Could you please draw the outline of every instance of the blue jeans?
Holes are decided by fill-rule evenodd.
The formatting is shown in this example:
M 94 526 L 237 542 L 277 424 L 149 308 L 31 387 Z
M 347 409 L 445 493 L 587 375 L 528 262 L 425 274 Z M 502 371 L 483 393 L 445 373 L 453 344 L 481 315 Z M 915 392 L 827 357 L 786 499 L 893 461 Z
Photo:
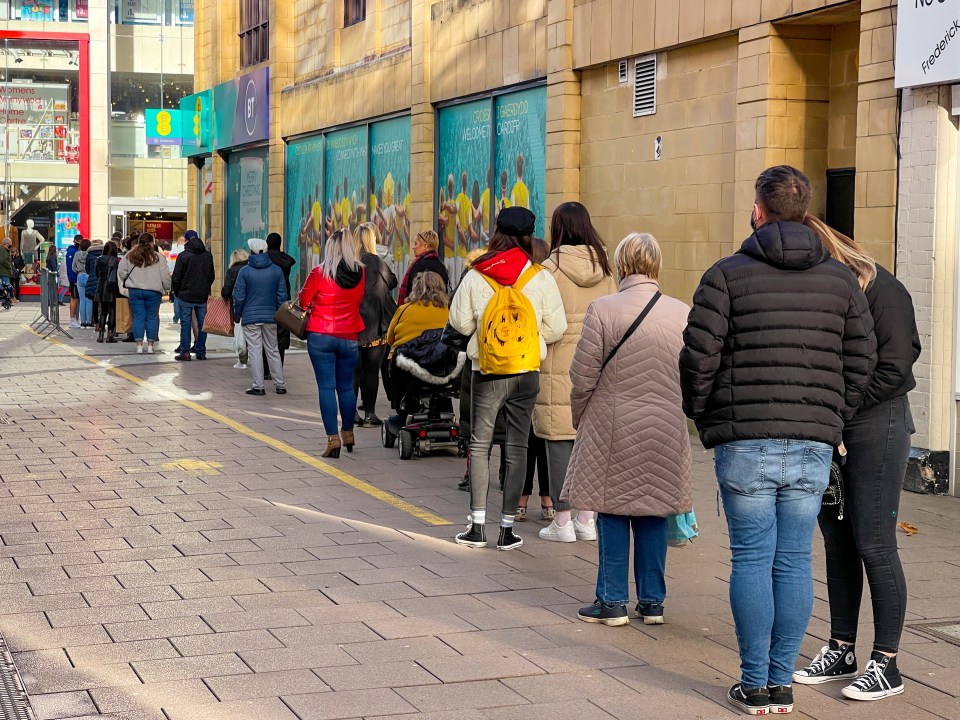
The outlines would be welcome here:
M 308 352 L 315 374 L 318 387 L 320 411 L 326 434 L 330 436 L 339 434 L 338 408 L 344 431 L 353 431 L 356 408 L 356 395 L 353 385 L 354 370 L 358 360 L 358 342 L 317 333 L 310 333 L 308 337 Z
M 86 273 L 79 273 L 77 281 L 80 296 L 79 301 L 79 322 L 84 325 L 88 325 L 92 324 L 93 304 L 92 299 L 88 298 L 85 292 L 89 275 Z
M 173 322 L 180 322 L 182 317 L 181 312 L 181 303 L 179 299 L 175 294 L 171 293 L 172 297 L 172 302 L 174 305 L 173 318 Z
M 192 317 L 196 312 L 198 331 L 195 346 L 195 352 L 198 359 L 206 356 L 206 344 L 207 334 L 202 329 L 206 314 L 207 308 L 206 302 L 200 303 L 192 303 L 177 299 L 176 303 L 179 307 L 180 335 L 180 353 L 189 355 L 191 347 Z
M 759 439 L 730 442 L 715 448 L 715 468 L 728 524 L 732 562 L 729 593 L 741 657 L 741 683 L 748 687 L 791 684 L 794 666 L 813 608 L 813 587 L 811 569 L 812 536 L 820 508 L 822 494 L 828 483 L 833 447 L 812 441 Z
M 629 600 L 629 589 L 628 574 L 630 550 L 630 534 L 633 530 L 634 572 L 638 601 L 642 603 L 662 603 L 667 595 L 664 575 L 667 550 L 667 519 L 659 517 L 614 515 L 605 513 L 597 513 L 598 548 L 599 560 L 596 594 L 597 599 L 607 604 L 627 604 Z
M 162 301 L 162 294 L 157 291 L 134 288 L 129 288 L 129 303 L 133 319 L 133 328 L 134 338 L 138 343 L 142 341 L 146 332 L 146 339 L 150 342 L 157 342 L 159 338 L 159 311 Z

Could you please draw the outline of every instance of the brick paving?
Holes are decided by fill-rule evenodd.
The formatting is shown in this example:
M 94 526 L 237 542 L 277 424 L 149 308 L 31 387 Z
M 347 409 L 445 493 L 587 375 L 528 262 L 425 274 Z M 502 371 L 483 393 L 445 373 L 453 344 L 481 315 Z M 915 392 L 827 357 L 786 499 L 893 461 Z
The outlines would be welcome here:
M 172 363 L 175 329 L 163 325 L 163 355 L 135 356 L 130 345 L 97 345 L 89 330 L 62 344 L 51 344 L 24 330 L 35 309 L 22 305 L 0 315 L 0 376 L 4 391 L 0 430 L 0 622 L 40 719 L 109 717 L 121 720 L 348 720 L 359 718 L 482 720 L 497 718 L 728 718 L 737 714 L 723 704 L 724 691 L 737 675 L 736 645 L 727 599 L 728 543 L 717 510 L 709 453 L 695 448 L 697 509 L 703 536 L 693 547 L 669 551 L 667 626 L 608 628 L 577 622 L 574 611 L 593 599 L 596 553 L 594 543 L 554 544 L 538 541 L 539 520 L 517 525 L 527 544 L 519 551 L 472 550 L 456 546 L 450 538 L 465 519 L 467 496 L 455 489 L 465 461 L 448 455 L 403 462 L 380 445 L 377 430 L 359 430 L 357 451 L 336 461 L 336 467 L 453 524 L 434 526 L 176 400 L 194 402 L 316 458 L 323 442 L 309 362 L 302 352 L 288 355 L 288 396 L 246 397 L 249 373 L 233 369 L 228 340 L 213 338 L 209 362 Z M 960 617 L 960 500 L 905 495 L 901 515 L 921 533 L 900 539 L 911 595 L 900 665 L 908 681 L 905 695 L 879 703 L 855 704 L 840 698 L 838 685 L 796 689 L 798 718 L 960 718 L 960 647 L 934 639 L 911 626 Z M 802 651 L 809 658 L 828 635 L 825 585 L 817 580 L 815 612 Z M 139 385 L 73 354 L 72 347 L 147 382 Z M 869 603 L 864 603 L 863 639 L 871 639 Z M 814 573 L 824 578 L 822 554 L 818 546 Z

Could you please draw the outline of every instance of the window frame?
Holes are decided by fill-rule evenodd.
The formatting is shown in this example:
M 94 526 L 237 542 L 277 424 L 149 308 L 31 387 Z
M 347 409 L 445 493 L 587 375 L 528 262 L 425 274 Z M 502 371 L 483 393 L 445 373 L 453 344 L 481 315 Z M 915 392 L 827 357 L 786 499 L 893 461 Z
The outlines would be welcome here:
M 239 0 L 239 11 L 240 29 L 238 36 L 240 43 L 240 68 L 248 68 L 268 61 L 270 48 L 269 33 L 269 0 Z
M 343 11 L 343 27 L 346 28 L 359 24 L 365 21 L 367 13 L 366 10 L 366 0 L 344 0 Z

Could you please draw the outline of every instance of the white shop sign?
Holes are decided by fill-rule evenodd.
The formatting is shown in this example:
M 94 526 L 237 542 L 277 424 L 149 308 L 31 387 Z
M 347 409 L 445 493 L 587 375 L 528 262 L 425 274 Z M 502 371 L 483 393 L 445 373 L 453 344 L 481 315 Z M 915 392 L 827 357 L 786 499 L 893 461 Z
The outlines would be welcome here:
M 960 0 L 900 0 L 897 13 L 896 70 L 895 84 L 897 88 L 939 84 L 947 84 L 960 80 Z

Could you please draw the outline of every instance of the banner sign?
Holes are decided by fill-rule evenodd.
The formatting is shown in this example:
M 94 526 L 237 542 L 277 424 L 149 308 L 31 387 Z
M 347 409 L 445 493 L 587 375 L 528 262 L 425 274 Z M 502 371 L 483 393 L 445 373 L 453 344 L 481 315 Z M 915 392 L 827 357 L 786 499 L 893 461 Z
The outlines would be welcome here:
M 44 83 L 21 84 L 17 83 L 1 83 L 0 88 L 0 125 L 54 126 L 66 124 L 66 118 L 69 113 L 69 85 L 64 84 Z
M 218 85 L 213 89 L 214 131 L 214 148 L 220 150 L 263 141 L 269 140 L 269 68 L 262 69 L 228 82 Z
M 960 0 L 901 0 L 898 6 L 896 36 L 895 84 L 897 88 L 937 84 L 950 84 L 960 80 Z
M 354 128 L 326 134 L 325 159 L 325 189 L 326 195 L 324 224 L 325 237 L 329 237 L 334 231 L 345 228 L 354 229 L 360 224 L 366 222 L 367 214 L 366 198 L 367 126 Z
M 194 21 L 194 0 L 180 0 L 179 5 L 179 22 L 182 24 L 192 24 Z
M 89 17 L 88 0 L 75 0 L 75 17 L 78 19 L 88 19 Z
M 172 241 L 174 238 L 174 222 L 170 221 L 144 221 L 144 231 L 153 235 L 156 240 L 161 241 Z
M 80 212 L 61 212 L 59 211 L 55 213 L 55 225 L 54 234 L 55 242 L 58 248 L 66 248 L 72 245 L 74 238 L 79 232 Z
M 149 109 L 145 110 L 146 140 L 147 145 L 181 145 L 183 141 L 183 131 L 180 110 L 160 110 Z
M 406 272 L 408 259 L 412 254 L 409 244 L 410 236 L 410 139 L 411 127 L 409 116 L 370 124 L 370 152 L 369 174 L 370 180 L 368 207 L 368 218 L 380 231 L 383 245 L 387 247 L 387 256 L 399 278 Z
M 211 90 L 207 90 L 185 97 L 180 102 L 181 121 L 183 138 L 183 156 L 188 157 L 212 153 L 213 145 L 212 119 L 213 115 L 212 109 L 213 94 Z

